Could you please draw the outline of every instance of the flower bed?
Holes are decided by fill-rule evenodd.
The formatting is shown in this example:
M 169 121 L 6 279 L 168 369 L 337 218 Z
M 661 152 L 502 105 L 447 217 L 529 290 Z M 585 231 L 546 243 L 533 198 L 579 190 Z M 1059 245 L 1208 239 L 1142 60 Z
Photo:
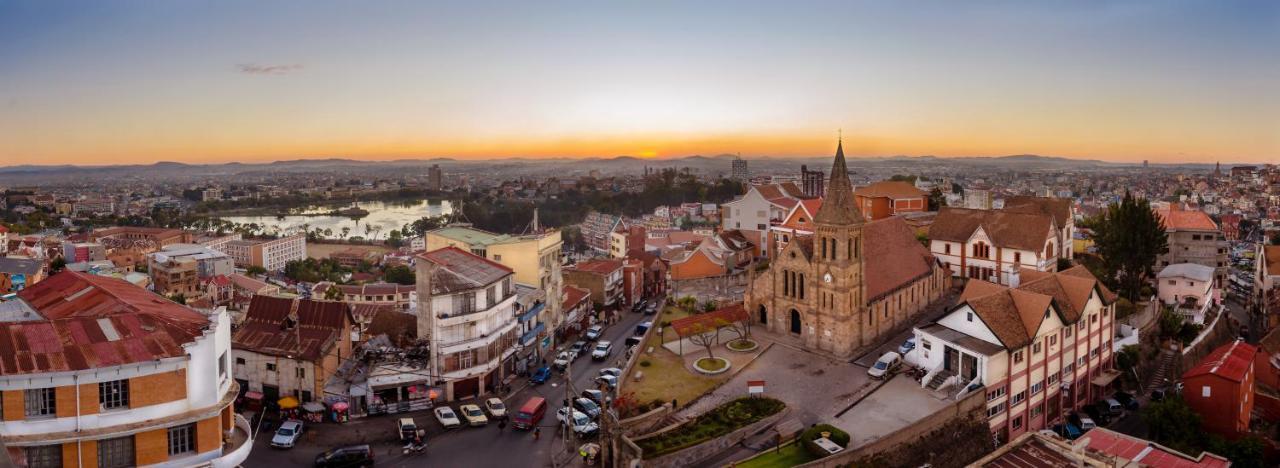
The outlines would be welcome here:
M 750 339 L 743 339 L 741 340 L 734 340 L 727 343 L 726 346 L 729 350 L 737 352 L 750 352 L 755 350 L 759 347 L 758 343 Z
M 676 428 L 652 437 L 636 441 L 637 445 L 641 448 L 646 459 L 677 451 L 729 433 L 777 413 L 785 408 L 785 404 L 778 400 L 765 397 L 742 398 L 728 402 Z
M 699 358 L 694 363 L 694 368 L 699 372 L 704 374 L 713 375 L 720 374 L 728 371 L 730 367 L 730 361 L 724 358 L 717 357 L 713 358 Z

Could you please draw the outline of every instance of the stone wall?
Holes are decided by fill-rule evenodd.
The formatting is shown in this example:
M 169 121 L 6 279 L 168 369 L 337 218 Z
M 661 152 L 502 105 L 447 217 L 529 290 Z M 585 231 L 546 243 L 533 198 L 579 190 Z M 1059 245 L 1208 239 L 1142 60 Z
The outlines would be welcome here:
M 944 426 L 962 421 L 976 418 L 985 424 L 985 391 L 978 391 L 910 425 L 860 447 L 849 449 L 827 457 L 798 466 L 808 468 L 836 468 L 856 463 L 862 463 L 885 454 L 896 453 L 898 449 L 924 439 L 933 439 Z
M 718 454 L 748 437 L 770 428 L 789 414 L 790 408 L 785 408 L 779 412 L 720 437 L 714 438 L 697 445 L 650 459 L 646 459 L 642 461 L 644 468 L 668 468 L 692 466 L 707 458 Z M 624 445 L 635 447 L 634 451 L 624 448 L 619 454 L 622 465 L 627 467 L 630 459 L 641 458 L 640 450 L 631 440 L 623 436 Z M 636 438 L 635 442 L 656 436 L 673 428 L 669 427 L 662 430 Z
M 623 378 L 619 380 L 616 395 L 624 395 L 624 390 L 628 383 L 632 381 L 632 372 L 637 364 L 645 354 L 645 347 L 652 346 L 657 350 L 662 344 L 651 345 L 649 338 L 653 336 L 657 329 L 661 327 L 661 323 L 654 319 L 652 324 L 643 336 L 641 343 L 636 345 L 633 352 L 623 368 Z
M 1225 308 L 1218 313 L 1213 323 L 1209 325 L 1193 343 L 1182 350 L 1180 364 L 1175 375 L 1169 378 L 1180 379 L 1182 373 L 1196 365 L 1205 356 L 1215 349 L 1232 340 L 1238 336 L 1238 330 Z
M 631 418 L 620 420 L 619 425 L 624 433 L 630 436 L 634 436 L 649 433 L 659 428 L 657 427 L 672 411 L 670 403 L 666 403 L 661 406 L 645 413 Z

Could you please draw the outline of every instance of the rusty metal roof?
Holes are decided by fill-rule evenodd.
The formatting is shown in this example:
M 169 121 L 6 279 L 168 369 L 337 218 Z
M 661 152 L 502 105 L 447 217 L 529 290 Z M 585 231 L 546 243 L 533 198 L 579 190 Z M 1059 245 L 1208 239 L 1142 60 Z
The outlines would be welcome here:
M 342 302 L 320 301 L 255 295 L 252 299 L 241 328 L 232 335 L 233 348 L 265 354 L 309 361 L 317 361 L 329 352 L 349 329 L 351 319 L 349 305 Z
M 0 327 L 0 375 L 10 375 L 85 370 L 183 356 L 183 345 L 195 341 L 210 323 L 206 316 L 123 280 L 66 270 L 18 293 L 19 298 L 41 315 L 42 319 L 3 323 Z
M 511 269 L 498 263 L 451 246 L 420 254 L 418 257 L 439 267 L 435 269 L 431 278 L 431 295 L 437 295 L 484 287 L 494 283 L 513 273 Z

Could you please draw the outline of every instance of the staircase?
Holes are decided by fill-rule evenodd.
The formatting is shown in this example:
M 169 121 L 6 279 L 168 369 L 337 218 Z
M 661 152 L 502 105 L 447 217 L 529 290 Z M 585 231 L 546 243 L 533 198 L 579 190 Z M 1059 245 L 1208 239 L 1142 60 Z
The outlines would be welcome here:
M 956 375 L 956 373 L 948 370 L 942 369 L 932 376 L 932 377 L 925 387 L 931 390 L 937 390 L 951 377 Z
M 1153 390 L 1163 385 L 1166 378 L 1172 375 L 1177 357 L 1177 352 L 1167 349 L 1163 349 L 1155 367 L 1142 390 L 1143 394 L 1148 394 Z

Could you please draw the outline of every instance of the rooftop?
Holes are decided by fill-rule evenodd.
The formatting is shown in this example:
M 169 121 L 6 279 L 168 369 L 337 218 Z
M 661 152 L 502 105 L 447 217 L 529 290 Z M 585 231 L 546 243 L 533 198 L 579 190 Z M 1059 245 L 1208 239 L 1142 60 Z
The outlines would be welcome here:
M 432 295 L 444 294 L 483 287 L 494 283 L 513 273 L 511 269 L 503 265 L 455 247 L 447 247 L 417 255 L 418 258 L 436 266 L 430 279 Z
M 886 180 L 873 183 L 863 187 L 856 188 L 854 194 L 858 196 L 876 198 L 884 197 L 893 199 L 914 198 L 920 198 L 926 196 L 925 192 L 916 187 L 909 182 Z
M 1236 382 L 1242 382 L 1252 367 L 1257 348 L 1241 340 L 1237 340 L 1219 347 L 1203 358 L 1197 365 L 1186 372 L 1182 376 L 1184 380 L 1193 377 L 1207 375 L 1213 375 Z
M 930 239 L 958 242 L 967 242 L 980 227 L 995 246 L 1040 252 L 1051 234 L 1050 230 L 1053 225 L 1053 216 L 1037 213 L 1025 213 L 1003 210 L 987 210 L 947 207 L 942 207 L 930 228 L 929 235 Z
M 1157 209 L 1156 212 L 1166 230 L 1177 231 L 1187 230 L 1192 231 L 1218 231 L 1218 226 L 1208 215 L 1202 211 L 1189 211 L 1174 207 L 1166 209 Z
M 1179 263 L 1170 265 L 1161 270 L 1157 275 L 1158 278 L 1172 278 L 1177 277 L 1188 278 L 1208 283 L 1213 280 L 1214 268 L 1202 265 L 1190 263 Z
M 233 347 L 237 349 L 307 361 L 316 361 L 325 355 L 340 339 L 350 314 L 348 304 L 336 302 L 274 297 L 258 295 L 253 297 L 240 328 L 232 336 Z M 290 322 L 296 319 L 296 324 Z

